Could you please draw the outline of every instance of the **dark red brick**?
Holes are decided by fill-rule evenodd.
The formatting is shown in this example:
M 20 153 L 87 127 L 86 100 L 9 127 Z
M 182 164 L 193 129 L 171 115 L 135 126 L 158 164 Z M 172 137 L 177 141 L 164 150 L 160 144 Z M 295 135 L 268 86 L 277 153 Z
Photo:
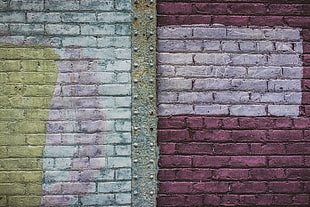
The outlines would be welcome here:
M 310 29 L 303 28 L 302 33 L 301 31 L 303 39 L 305 41 L 310 41 Z
M 269 190 L 270 190 L 274 193 L 301 193 L 303 191 L 302 186 L 303 188 L 302 183 L 293 181 L 290 181 L 286 182 L 269 182 L 268 185 Z
M 273 200 L 273 196 L 269 194 L 257 194 L 253 195 L 240 195 L 240 203 L 244 205 L 256 206 L 267 205 L 271 205 Z
M 281 16 L 290 15 L 301 15 L 305 13 L 303 9 L 303 4 L 270 4 L 268 7 L 268 14 L 273 15 L 283 15 Z
M 229 4 L 229 13 L 233 15 L 239 14 L 250 15 L 266 14 L 266 6 L 265 4 L 253 3 L 240 3 L 236 4 Z
M 240 124 L 240 128 L 245 129 L 270 129 L 274 124 L 273 119 L 268 118 L 264 117 L 259 117 L 261 118 L 240 118 L 239 120 Z
M 294 196 L 293 199 L 293 205 L 309 205 L 310 201 L 310 195 L 308 194 L 298 194 Z
M 269 140 L 272 141 L 299 141 L 303 140 L 303 134 L 302 130 L 271 130 L 267 133 L 269 133 Z
M 161 181 L 175 181 L 176 179 L 176 170 L 166 169 L 159 169 L 158 174 L 158 180 Z
M 214 154 L 219 155 L 245 155 L 250 154 L 250 150 L 248 144 L 244 143 L 224 143 L 222 144 L 214 144 Z
M 305 194 L 306 193 L 310 193 L 310 182 L 309 181 L 305 181 L 304 183 L 303 181 L 304 189 Z
M 291 129 L 292 125 L 292 121 L 291 118 L 285 117 L 277 117 L 279 118 L 274 118 L 272 119 L 274 123 L 274 126 L 270 126 L 274 128 L 285 129 Z
M 310 104 L 310 92 L 303 92 L 302 95 L 302 104 Z
M 226 129 L 237 129 L 241 128 L 239 126 L 238 118 L 234 118 L 228 117 L 230 118 L 223 118 L 222 120 L 223 124 L 223 128 Z
M 266 183 L 262 182 L 249 181 L 245 181 L 243 182 L 239 182 L 233 183 L 231 186 L 232 190 L 232 193 L 263 193 L 267 191 L 267 187 Z
M 308 28 L 310 27 L 309 23 L 310 21 L 310 17 L 304 16 L 299 17 L 295 16 L 293 17 L 285 17 L 285 20 L 288 24 L 288 26 L 295 27 L 299 27 Z
M 286 206 L 291 204 L 293 199 L 292 200 L 292 195 L 286 194 L 277 194 L 273 196 L 273 205 L 282 205 Z
M 176 152 L 175 143 L 161 143 L 160 142 L 159 147 L 160 154 L 175 154 Z
M 187 143 L 185 144 L 177 144 L 176 146 L 178 155 L 179 154 L 213 154 L 212 148 L 212 144 L 204 143 Z
M 303 77 L 306 78 L 310 78 L 310 67 L 304 67 L 303 72 Z
M 222 130 L 202 130 L 198 131 L 194 131 L 193 134 L 193 140 L 196 141 L 216 141 L 214 142 L 223 141 L 229 141 L 231 140 L 230 133 L 231 133 L 230 131 Z
M 274 155 L 280 154 L 284 154 L 286 153 L 285 149 L 285 145 L 284 147 L 283 143 L 254 143 L 256 144 L 251 144 L 251 154 L 257 154 L 264 155 L 270 154 L 268 155 L 276 154 Z
M 303 166 L 304 162 L 303 161 L 303 157 L 301 156 L 270 156 L 269 159 L 269 166 L 272 167 L 298 167 Z
M 193 166 L 196 167 L 228 167 L 229 165 L 229 163 L 230 157 L 226 156 L 193 156 Z
M 217 169 L 219 170 L 214 170 L 214 172 L 213 179 L 218 180 L 247 180 L 249 177 L 249 169 Z
M 290 168 L 286 170 L 286 175 L 288 179 L 299 180 L 310 180 L 310 169 L 308 168 Z M 301 165 L 300 167 L 302 167 Z
M 219 195 L 209 194 L 205 194 L 204 197 L 204 205 L 217 206 L 221 205 L 220 204 L 221 198 Z
M 253 169 L 251 169 L 250 175 L 250 179 L 257 180 L 272 180 L 285 179 L 286 177 L 284 169 L 281 168 L 277 169 L 255 168 Z
M 211 16 L 203 15 L 172 15 L 174 16 L 168 15 L 159 15 L 158 18 L 158 24 L 159 26 L 170 25 L 180 25 L 187 24 L 185 25 L 200 24 L 211 24 Z
M 201 182 L 197 183 L 194 183 L 193 186 L 193 193 L 224 193 L 228 192 L 228 183 L 226 182 Z
M 187 129 L 173 130 L 165 129 L 167 130 L 158 130 L 158 141 L 161 142 L 181 141 L 190 140 L 189 131 Z
M 239 195 L 223 195 L 221 204 L 224 206 L 238 206 L 239 204 Z
M 159 14 L 191 14 L 192 12 L 192 4 L 190 3 L 167 3 L 163 4 L 158 4 L 158 8 Z
M 224 3 L 196 3 L 194 4 L 193 5 L 193 13 L 198 14 L 227 14 L 228 5 Z
M 274 25 L 281 26 L 285 26 L 284 18 L 281 16 L 250 16 L 249 19 L 249 25 L 258 26 L 276 26 Z
M 182 206 L 184 204 L 185 200 L 185 199 L 184 195 L 170 195 L 168 196 L 164 195 L 166 196 L 159 195 L 157 199 L 157 202 L 158 206 Z
M 309 129 L 310 127 L 310 119 L 308 118 L 297 118 L 293 120 L 294 126 L 295 128 L 302 129 Z
M 204 127 L 208 129 L 214 129 L 212 128 L 219 129 L 221 127 L 222 123 L 222 119 L 218 117 L 204 117 Z
M 266 157 L 262 156 L 232 156 L 230 162 L 229 162 L 232 167 L 265 167 L 266 165 Z
M 211 180 L 212 174 L 212 170 L 208 169 L 198 169 L 192 168 L 190 169 L 180 169 L 176 170 L 176 180 L 181 181 L 204 181 Z
M 203 118 L 201 117 L 188 117 L 187 120 L 187 125 L 189 128 L 198 129 L 203 127 Z
M 160 193 L 176 193 L 176 194 L 191 193 L 193 190 L 193 184 L 189 182 L 159 182 L 159 189 Z
M 310 42 L 303 42 L 303 52 L 306 53 L 310 53 Z
M 163 168 L 168 167 L 168 168 L 173 167 L 191 167 L 192 162 L 191 157 L 191 156 L 172 155 L 161 155 L 159 159 L 159 166 Z
M 245 16 L 214 16 L 213 23 L 217 24 L 221 24 L 229 26 L 247 26 L 249 23 L 249 17 Z
M 310 54 L 304 54 L 303 56 L 302 54 L 303 65 L 306 66 L 310 66 Z
M 175 116 L 173 117 L 159 117 L 158 124 L 158 128 L 161 129 L 181 129 L 186 127 L 185 117 L 181 116 L 182 117 Z
M 287 154 L 298 154 L 296 155 L 301 154 L 299 155 L 306 154 L 304 155 L 309 154 L 310 154 L 310 143 L 308 142 L 306 143 L 291 143 L 287 144 L 286 149 L 287 147 Z
M 244 142 L 249 142 L 262 141 L 266 141 L 266 131 L 264 130 L 232 130 L 231 138 L 233 141 Z

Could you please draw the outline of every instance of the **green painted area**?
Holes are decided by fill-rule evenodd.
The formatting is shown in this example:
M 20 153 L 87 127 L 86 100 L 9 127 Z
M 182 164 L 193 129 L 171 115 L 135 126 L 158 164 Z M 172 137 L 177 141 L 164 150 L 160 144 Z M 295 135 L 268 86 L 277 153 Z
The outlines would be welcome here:
M 52 97 L 56 85 L 58 70 L 56 63 L 59 57 L 52 48 L 40 45 L 30 45 L 24 46 L 0 43 L 0 149 L 0 206 L 39 206 L 41 201 L 43 168 L 42 159 L 46 136 L 46 129 Z

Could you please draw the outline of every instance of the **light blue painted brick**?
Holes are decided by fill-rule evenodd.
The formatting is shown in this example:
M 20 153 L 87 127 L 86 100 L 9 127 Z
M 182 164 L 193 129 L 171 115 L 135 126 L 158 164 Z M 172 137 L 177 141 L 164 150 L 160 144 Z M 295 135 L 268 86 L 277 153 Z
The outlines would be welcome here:
M 115 1 L 115 6 L 116 10 L 131 11 L 131 1 L 125 0 L 115 0 L 114 3 Z
M 70 182 L 77 182 L 79 180 L 80 174 L 79 176 L 79 171 L 48 171 L 44 173 L 44 175 L 43 179 L 45 183 L 56 182 L 63 182 L 61 181 Z
M 45 36 L 29 36 L 25 38 L 26 43 L 27 42 L 30 42 L 32 44 L 46 44 L 52 46 L 50 47 L 55 47 L 59 48 L 62 44 L 61 42 L 61 38 L 59 37 L 49 37 L 49 38 Z
M 115 25 L 81 25 L 81 34 L 84 35 L 111 35 L 115 34 Z
M 114 1 L 106 0 L 105 1 L 99 0 L 80 0 L 80 10 L 100 11 L 110 11 L 114 10 Z
M 131 131 L 131 121 L 119 120 L 117 120 L 115 124 L 116 131 L 129 132 Z
M 79 10 L 79 1 L 77 0 L 68 0 L 64 1 L 54 0 L 48 0 L 46 1 L 45 2 L 45 8 L 46 10 L 55 11 L 64 11 L 69 10 L 67 11 L 75 10 Z
M 121 144 L 130 143 L 131 141 L 131 136 L 125 133 L 121 133 L 120 132 L 116 133 L 107 133 L 105 134 L 106 140 L 107 143 L 110 144 Z
M 81 23 L 96 22 L 96 14 L 94 13 L 63 13 L 61 18 L 63 22 L 77 22 Z
M 115 27 L 115 33 L 118 35 L 125 35 L 129 36 L 131 33 L 131 27 L 130 25 L 122 24 L 117 24 Z
M 102 13 L 99 13 L 98 16 L 98 22 L 105 23 L 130 23 L 131 21 L 131 15 L 130 13 L 112 12 L 106 12 Z
M 131 110 L 129 109 L 125 109 L 117 108 L 115 109 L 108 109 L 104 110 L 105 118 L 109 120 L 109 119 L 113 120 L 114 119 L 130 119 L 131 117 Z
M 11 34 L 22 35 L 43 35 L 44 33 L 44 25 L 42 24 L 11 24 L 10 26 L 10 30 Z
M 116 202 L 119 204 L 131 204 L 131 193 L 120 193 L 116 194 Z
M 72 158 L 55 158 L 55 165 L 53 169 L 54 170 L 67 170 L 71 169 L 72 165 Z
M 25 22 L 25 13 L 23 12 L 0 12 L 0 22 L 6 23 L 17 22 L 23 22 L 21 23 Z
M 130 156 L 131 154 L 131 145 L 116 145 L 115 148 L 115 152 L 116 156 Z
M 106 70 L 109 71 L 130 71 L 131 69 L 131 61 L 129 60 L 114 60 L 107 64 Z
M 131 85 L 129 84 L 109 84 L 107 85 L 101 85 L 98 87 L 98 91 L 100 95 L 130 95 L 131 93 Z
M 127 60 L 131 59 L 131 49 L 129 48 L 125 48 L 123 49 L 115 49 L 115 58 L 120 59 L 126 59 L 124 60 L 128 59 Z
M 122 169 L 117 169 L 116 172 L 116 179 L 119 180 L 131 180 L 131 169 L 129 168 L 120 168 Z
M 44 169 L 49 170 L 54 169 L 55 165 L 55 159 L 53 158 L 45 158 L 47 159 L 43 159 L 43 165 Z
M 130 37 L 122 36 L 123 37 L 115 36 L 105 36 L 107 37 L 98 38 L 98 47 L 107 47 L 124 48 L 124 47 L 129 48 L 131 45 L 131 39 Z
M 118 192 L 127 192 L 131 190 L 131 182 L 129 181 L 119 181 L 117 182 L 112 182 L 98 183 L 98 191 L 101 192 L 107 193 Z
M 121 83 L 130 83 L 131 81 L 131 74 L 129 73 L 119 73 L 118 75 L 117 73 L 116 82 Z
M 85 73 L 80 73 L 79 76 L 79 83 L 82 84 L 96 84 L 113 83 L 116 79 L 116 74 L 112 72 L 89 72 Z
M 10 0 L 9 8 L 13 10 L 19 10 L 36 11 L 42 11 L 44 7 L 44 1 L 40 0 Z
M 73 156 L 74 153 L 78 151 L 78 147 L 74 146 L 46 146 L 43 153 L 45 158 L 46 157 L 64 157 Z
M 47 34 L 54 35 L 78 35 L 80 32 L 80 27 L 78 25 L 68 24 L 49 24 L 45 26 L 46 32 Z
M 275 116 L 282 116 L 295 117 L 299 115 L 299 109 L 300 105 L 269 105 L 268 108 L 268 115 Z
M 130 168 L 131 166 L 131 158 L 129 157 L 108 157 L 108 166 L 106 167 L 111 168 Z
M 27 22 L 30 23 L 44 23 L 42 22 L 49 23 L 60 23 L 61 21 L 61 13 L 53 12 L 54 13 L 40 12 L 29 12 L 31 13 L 27 13 Z
M 84 57 L 87 57 L 97 59 L 114 59 L 116 56 L 113 48 L 99 48 L 101 49 L 93 48 L 85 48 L 84 50 L 83 48 L 83 53 Z
M 9 28 L 8 24 L 4 24 L 0 23 L 0 34 L 7 34 L 9 32 Z M 1 38 L 0 40 L 1 42 Z
M 89 195 L 81 196 L 80 201 L 81 199 L 81 203 L 83 206 L 96 205 L 107 205 L 109 206 L 115 204 L 116 201 L 115 200 L 114 194 L 97 194 L 99 195 L 94 194 L 93 195 Z
M 115 107 L 123 107 L 130 108 L 131 106 L 131 97 L 115 97 Z
M 0 11 L 7 11 L 8 3 L 10 1 L 0 1 Z

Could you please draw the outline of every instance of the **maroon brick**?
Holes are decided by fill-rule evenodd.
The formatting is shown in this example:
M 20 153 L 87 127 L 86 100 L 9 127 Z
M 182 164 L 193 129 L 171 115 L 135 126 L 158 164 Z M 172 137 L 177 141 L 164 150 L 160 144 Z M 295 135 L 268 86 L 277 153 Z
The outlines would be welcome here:
M 249 22 L 249 17 L 245 16 L 214 16 L 213 23 L 217 24 L 221 24 L 229 26 L 247 26 Z
M 296 128 L 305 129 L 309 129 L 310 127 L 310 119 L 308 118 L 297 118 L 293 120 L 294 126 Z
M 227 14 L 228 5 L 224 3 L 196 3 L 194 4 L 193 5 L 193 13 L 198 14 Z
M 305 130 L 304 133 L 304 137 L 305 141 L 309 141 L 310 139 L 310 130 Z
M 303 52 L 306 53 L 310 53 L 310 42 L 303 42 Z
M 244 143 L 226 143 L 224 144 L 214 144 L 214 154 L 219 155 L 246 155 L 250 153 L 250 152 L 248 144 Z
M 268 185 L 269 190 L 273 192 L 274 193 L 301 193 L 303 191 L 302 186 L 303 188 L 302 183 L 293 181 L 290 181 L 286 182 L 269 182 Z
M 310 167 L 310 156 L 305 156 L 305 167 Z
M 176 144 L 174 143 L 160 143 L 159 146 L 159 150 L 160 154 L 176 154 L 176 147 L 175 149 Z
M 203 196 L 201 195 L 185 195 L 184 198 L 185 196 L 185 200 L 183 205 L 186 206 L 202 206 L 203 204 Z
M 261 154 L 259 155 L 267 154 L 271 154 L 269 155 L 276 154 L 284 154 L 286 153 L 285 149 L 285 145 L 284 147 L 283 143 L 254 143 L 256 144 L 251 144 L 251 154 Z
M 204 197 L 204 205 L 217 206 L 221 205 L 220 204 L 221 198 L 219 195 L 209 194 L 205 194 Z
M 274 126 L 272 127 L 276 128 L 280 128 L 283 129 L 281 128 L 285 129 L 283 128 L 291 129 L 292 125 L 292 121 L 291 118 L 285 117 L 279 117 L 277 118 L 273 118 Z
M 238 206 L 239 202 L 239 195 L 223 195 L 221 204 L 224 206 Z
M 302 31 L 302 36 L 304 41 L 310 41 L 310 29 L 307 29 L 305 27 Z
M 253 195 L 240 195 L 240 204 L 245 205 L 257 206 L 264 205 L 271 205 L 273 200 L 273 196 L 269 194 L 257 194 Z
M 239 3 L 237 4 L 229 4 L 229 13 L 234 15 L 238 14 L 253 15 L 261 14 L 265 14 L 267 10 L 266 11 L 266 6 L 265 4 L 251 3 Z
M 303 106 L 304 108 L 305 114 L 304 115 L 309 117 L 310 115 L 310 105 L 305 105 Z
M 274 169 L 258 168 L 254 168 L 256 169 L 251 169 L 250 175 L 250 179 L 257 180 L 272 180 L 285 179 L 286 177 L 284 169 L 280 168 L 281 169 Z
M 265 182 L 264 182 L 246 181 L 244 182 L 239 182 L 233 183 L 231 186 L 232 190 L 232 193 L 263 193 L 267 191 L 267 186 Z
M 232 167 L 265 167 L 266 165 L 266 157 L 262 156 L 232 156 L 230 162 L 229 162 Z
M 299 141 L 303 140 L 303 134 L 302 130 L 271 130 L 267 133 L 269 133 L 269 140 L 272 141 Z
M 158 8 L 159 14 L 191 14 L 192 12 L 192 4 L 188 3 L 166 3 L 162 4 L 158 4 Z
M 193 193 L 224 193 L 228 192 L 228 183 L 226 182 L 201 182 L 197 183 L 194 183 L 193 186 Z
M 198 169 L 192 168 L 190 169 L 182 169 L 176 170 L 176 180 L 181 181 L 202 181 L 211 180 L 212 174 L 212 170 L 208 169 Z
M 203 126 L 203 118 L 201 117 L 188 117 L 187 120 L 187 126 L 190 128 L 195 128 L 193 129 L 202 128 Z
M 193 134 L 193 140 L 196 141 L 217 141 L 215 142 L 222 141 L 229 141 L 231 140 L 230 135 L 230 131 L 224 130 L 201 130 L 199 131 L 194 131 Z
M 307 143 L 291 143 L 287 144 L 286 149 L 287 147 L 287 154 L 310 154 L 310 144 L 309 142 Z
M 204 143 L 189 143 L 185 144 L 177 144 L 176 146 L 178 155 L 179 154 L 213 154 L 212 147 L 213 147 L 212 144 Z
M 310 203 L 310 195 L 308 194 L 298 194 L 294 196 L 293 199 L 293 205 L 306 205 Z
M 182 206 L 184 204 L 185 200 L 184 195 L 170 195 L 168 196 L 164 195 L 166 196 L 159 195 L 157 199 L 157 202 L 158 206 Z
M 217 169 L 219 170 L 214 170 L 213 174 L 213 179 L 218 180 L 247 180 L 249 177 L 249 169 Z
M 288 179 L 299 180 L 310 180 L 310 169 L 308 168 L 294 168 L 292 169 L 287 169 L 286 171 L 286 175 Z M 301 165 L 300 167 L 302 167 Z
M 173 193 L 177 194 L 190 193 L 193 191 L 193 184 L 190 182 L 159 182 L 159 192 L 162 193 Z
M 229 166 L 229 163 L 230 157 L 226 156 L 193 156 L 193 166 L 196 167 L 225 167 Z
M 219 129 L 221 127 L 222 123 L 222 119 L 218 117 L 204 117 L 204 127 L 208 129 L 214 129 L 212 128 Z
M 158 128 L 161 129 L 178 129 L 185 128 L 186 124 L 185 119 L 185 117 L 181 116 L 174 116 L 172 117 L 159 117 L 158 124 Z
M 190 140 L 189 131 L 186 129 L 175 130 L 171 130 L 165 129 L 167 130 L 158 130 L 158 141 L 160 142 L 179 141 Z
M 158 18 L 158 24 L 159 26 L 170 25 L 180 25 L 184 24 L 188 25 L 195 24 L 211 24 L 211 16 L 203 15 L 172 15 L 174 16 L 168 15 L 160 15 L 156 18 Z
M 302 104 L 310 104 L 310 92 L 303 92 L 302 95 Z
M 292 196 L 287 194 L 277 194 L 273 196 L 273 205 L 285 205 L 283 206 L 287 205 L 286 206 L 291 204 L 292 202 Z
M 272 167 L 298 167 L 303 166 L 304 162 L 303 161 L 303 157 L 301 156 L 273 156 L 269 157 L 269 166 Z
M 158 174 L 158 180 L 161 181 L 175 181 L 176 179 L 176 170 L 166 169 L 159 169 Z
M 268 7 L 268 14 L 273 15 L 284 15 L 282 16 L 289 15 L 299 15 L 304 14 L 303 6 L 305 5 L 299 4 L 270 4 Z
M 222 120 L 223 124 L 223 128 L 226 129 L 237 129 L 241 128 L 239 126 L 238 118 L 234 118 L 228 117 L 230 118 L 223 118 Z
M 304 54 L 303 56 L 302 54 L 303 65 L 306 66 L 310 66 L 310 54 Z
M 285 20 L 288 24 L 288 26 L 295 27 L 301 27 L 308 28 L 310 27 L 309 23 L 310 21 L 310 17 L 305 16 L 299 17 L 296 16 L 292 17 L 285 17 Z
M 304 192 L 306 193 L 310 193 L 310 182 L 308 181 L 304 182 L 303 181 L 304 187 Z
M 231 139 L 234 141 L 242 142 L 246 142 L 265 141 L 267 139 L 266 136 L 266 131 L 264 130 L 232 130 Z
M 240 126 L 240 128 L 245 129 L 270 129 L 274 124 L 273 119 L 268 118 L 264 117 L 260 117 L 262 118 L 239 118 Z
M 260 26 L 276 26 L 274 25 L 281 26 L 285 26 L 284 18 L 281 16 L 250 16 L 249 19 L 249 25 Z
M 306 78 L 310 78 L 310 67 L 304 67 L 303 70 L 303 77 Z
M 192 162 L 191 157 L 191 156 L 172 155 L 161 155 L 159 159 L 159 166 L 164 168 L 167 167 L 191 167 Z

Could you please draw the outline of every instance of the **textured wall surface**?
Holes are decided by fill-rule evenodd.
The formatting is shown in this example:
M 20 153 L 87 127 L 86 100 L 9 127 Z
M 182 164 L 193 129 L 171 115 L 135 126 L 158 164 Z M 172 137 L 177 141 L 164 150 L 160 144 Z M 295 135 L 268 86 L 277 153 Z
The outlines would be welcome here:
M 128 206 L 131 202 L 131 76 L 131 51 L 130 47 L 131 1 L 72 0 L 64 1 L 48 0 L 44 1 L 13 0 L 0 2 L 0 34 L 1 50 L 0 54 L 1 68 L 1 125 L 0 206 L 40 206 L 78 206 Z M 42 44 L 46 48 L 39 48 Z
M 310 158 L 309 137 L 309 74 L 309 2 L 300 0 L 292 1 L 281 0 L 276 3 L 266 0 L 220 0 L 214 1 L 160 0 L 158 6 L 158 84 L 158 108 L 160 116 L 158 126 L 158 140 L 160 153 L 159 166 L 159 183 L 158 206 L 276 206 L 306 206 L 310 204 L 309 191 L 309 162 Z

